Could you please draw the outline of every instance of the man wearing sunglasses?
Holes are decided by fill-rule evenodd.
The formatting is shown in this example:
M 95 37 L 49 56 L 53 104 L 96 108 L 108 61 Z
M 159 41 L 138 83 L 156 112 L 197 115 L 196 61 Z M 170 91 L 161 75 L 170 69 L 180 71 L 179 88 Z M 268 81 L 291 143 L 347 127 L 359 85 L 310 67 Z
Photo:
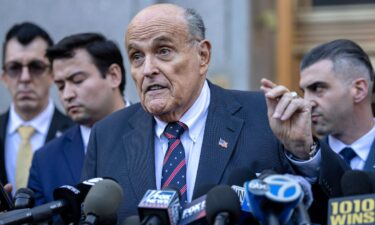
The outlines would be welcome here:
M 0 147 L 0 179 L 2 183 L 10 183 L 13 187 L 13 193 L 18 189 L 26 186 L 32 153 L 46 142 L 56 137 L 73 124 L 71 120 L 58 111 L 50 98 L 49 90 L 53 80 L 49 62 L 46 56 L 46 49 L 53 44 L 51 38 L 43 29 L 36 25 L 28 22 L 13 25 L 6 35 L 3 47 L 3 68 L 1 79 L 9 91 L 12 98 L 12 102 L 8 111 L 4 114 L 0 116 L 0 137 L 2 145 Z

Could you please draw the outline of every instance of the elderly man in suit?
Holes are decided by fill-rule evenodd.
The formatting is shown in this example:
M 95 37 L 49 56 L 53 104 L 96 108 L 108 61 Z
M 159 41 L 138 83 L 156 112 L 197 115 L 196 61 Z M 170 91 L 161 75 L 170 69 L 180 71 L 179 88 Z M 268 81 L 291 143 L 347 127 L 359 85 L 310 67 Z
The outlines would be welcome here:
M 26 23 L 16 24 L 7 32 L 4 44 L 3 57 L 3 66 L 2 79 L 11 94 L 12 102 L 9 110 L 4 114 L 0 115 L 0 137 L 1 141 L 0 150 L 0 179 L 3 184 L 9 182 L 13 187 L 13 194 L 18 188 L 26 186 L 32 155 L 34 151 L 42 146 L 48 141 L 59 135 L 73 124 L 71 120 L 57 110 L 49 96 L 49 90 L 52 83 L 52 74 L 49 62 L 46 56 L 46 49 L 53 44 L 49 35 L 40 27 L 33 23 L 25 22 Z M 28 132 L 30 135 L 23 135 Z M 21 145 L 27 148 L 20 148 Z
M 318 135 L 325 136 L 332 150 L 341 155 L 353 169 L 375 171 L 375 125 L 371 106 L 374 75 L 373 67 L 368 56 L 359 45 L 352 41 L 341 39 L 322 44 L 316 47 L 306 54 L 301 63 L 301 69 L 300 86 L 304 93 L 304 98 L 312 103 L 312 124 Z
M 205 37 L 205 27 L 201 18 L 193 9 L 186 9 L 170 4 L 158 4 L 146 8 L 137 14 L 128 25 L 125 43 L 131 67 L 131 72 L 140 97 L 140 103 L 115 113 L 95 125 L 92 131 L 83 172 L 83 179 L 98 176 L 112 176 L 124 187 L 124 201 L 119 210 L 119 221 L 137 212 L 137 205 L 147 189 L 159 189 L 170 185 L 179 188 L 182 200 L 190 201 L 195 198 L 196 191 L 203 186 L 215 184 L 225 184 L 236 168 L 246 168 L 256 173 L 266 169 L 273 169 L 279 172 L 298 172 L 314 180 L 330 196 L 338 195 L 339 174 L 346 168 L 344 163 L 322 143 L 314 142 L 310 125 L 310 105 L 282 86 L 278 86 L 267 80 L 262 80 L 262 88 L 266 94 L 266 101 L 263 92 L 245 92 L 223 89 L 213 84 L 206 79 L 211 53 L 211 44 Z M 326 168 L 329 160 L 330 171 Z M 329 172 L 334 170 L 337 174 Z
M 125 103 L 123 94 L 125 86 L 125 70 L 123 62 L 123 58 L 119 49 L 113 41 L 106 39 L 103 35 L 96 33 L 81 33 L 65 37 L 54 46 L 48 49 L 47 55 L 52 65 L 54 76 L 54 81 L 58 88 L 60 97 L 66 111 L 70 118 L 77 123 L 60 137 L 50 142 L 34 154 L 28 185 L 35 193 L 35 200 L 37 205 L 48 202 L 53 201 L 53 190 L 62 185 L 73 185 L 79 182 L 80 177 L 85 154 L 91 129 L 94 123 L 115 111 L 125 107 Z

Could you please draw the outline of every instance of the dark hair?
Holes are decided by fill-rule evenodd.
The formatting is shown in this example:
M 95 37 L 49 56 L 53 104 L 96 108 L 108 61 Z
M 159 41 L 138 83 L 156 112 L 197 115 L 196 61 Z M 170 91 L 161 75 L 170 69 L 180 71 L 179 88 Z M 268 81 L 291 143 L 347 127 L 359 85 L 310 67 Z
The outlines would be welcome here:
M 36 24 L 29 22 L 22 22 L 24 23 L 16 24 L 10 28 L 6 35 L 5 40 L 3 44 L 3 65 L 5 62 L 5 56 L 6 46 L 9 41 L 14 38 L 16 38 L 18 42 L 25 46 L 32 42 L 35 38 L 39 37 L 46 41 L 48 47 L 53 45 L 53 42 L 51 38 L 47 32 Z
M 205 31 L 206 29 L 203 21 L 201 17 L 196 10 L 190 8 L 186 8 L 188 9 L 185 9 L 185 18 L 187 21 L 189 29 L 189 32 L 192 37 L 195 37 L 201 39 L 205 39 Z
M 125 87 L 126 81 L 125 74 L 125 70 L 122 55 L 117 45 L 112 41 L 105 38 L 102 34 L 96 33 L 80 33 L 65 37 L 55 45 L 47 49 L 47 57 L 52 65 L 55 59 L 68 58 L 73 58 L 75 50 L 81 48 L 86 50 L 92 58 L 93 62 L 100 72 L 103 78 L 105 78 L 108 68 L 113 64 L 117 64 L 120 68 L 122 73 L 122 77 L 121 82 L 119 88 L 122 95 L 123 95 Z
M 321 60 L 327 59 L 332 61 L 334 65 L 333 71 L 336 71 L 340 69 L 345 72 L 346 69 L 359 69 L 359 67 L 364 67 L 367 71 L 369 77 L 372 82 L 374 79 L 374 73 L 373 68 L 368 55 L 366 53 L 359 45 L 354 42 L 350 40 L 344 39 L 338 39 L 318 46 L 314 48 L 304 56 L 301 62 L 300 67 L 301 71 L 315 63 Z M 342 68 L 342 66 L 348 64 L 347 68 Z M 341 63 L 344 59 L 346 63 Z

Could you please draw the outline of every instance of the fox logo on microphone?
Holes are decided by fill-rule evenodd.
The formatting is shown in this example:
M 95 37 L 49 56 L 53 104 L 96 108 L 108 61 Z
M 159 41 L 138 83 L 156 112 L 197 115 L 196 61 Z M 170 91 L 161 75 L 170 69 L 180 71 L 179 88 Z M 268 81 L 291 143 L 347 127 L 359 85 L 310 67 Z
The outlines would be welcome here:
M 176 193 L 175 191 L 159 190 L 148 190 L 145 195 L 141 201 L 140 206 L 145 207 L 150 206 L 154 207 L 156 206 L 162 208 L 167 207 L 174 198 Z

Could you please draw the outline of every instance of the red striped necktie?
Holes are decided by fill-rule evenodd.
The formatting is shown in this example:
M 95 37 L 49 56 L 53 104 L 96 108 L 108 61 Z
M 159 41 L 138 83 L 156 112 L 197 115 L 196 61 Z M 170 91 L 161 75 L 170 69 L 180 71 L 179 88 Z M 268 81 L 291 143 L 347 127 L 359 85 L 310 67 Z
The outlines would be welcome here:
M 181 196 L 181 202 L 187 202 L 186 168 L 186 164 L 185 153 L 184 148 L 181 142 L 180 137 L 184 132 L 187 128 L 187 126 L 181 122 L 175 122 L 173 123 L 169 123 L 165 129 L 164 134 L 168 139 L 168 148 L 164 158 L 163 164 L 161 185 L 162 189 L 166 187 L 174 187 L 179 189 Z

